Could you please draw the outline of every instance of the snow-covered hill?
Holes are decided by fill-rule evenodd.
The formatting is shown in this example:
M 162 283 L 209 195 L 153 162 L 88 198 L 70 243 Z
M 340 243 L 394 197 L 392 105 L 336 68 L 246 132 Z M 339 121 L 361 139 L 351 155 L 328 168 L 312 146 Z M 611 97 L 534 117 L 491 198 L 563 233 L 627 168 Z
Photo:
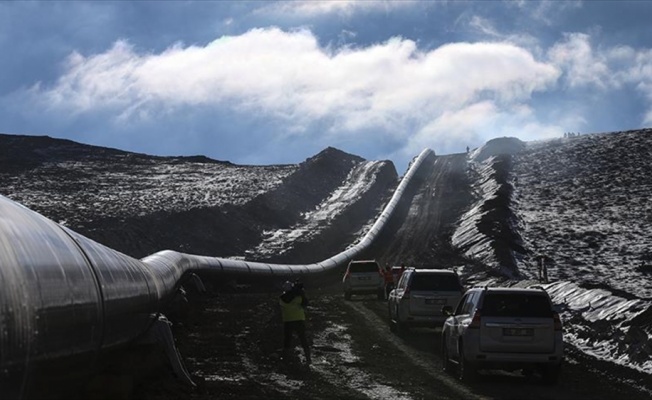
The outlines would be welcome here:
M 432 204 L 455 204 L 455 208 L 440 225 L 451 225 L 449 241 L 460 253 L 448 259 L 455 263 L 466 257 L 465 265 L 456 264 L 470 283 L 486 282 L 515 285 L 543 284 L 561 309 L 568 341 L 587 353 L 652 373 L 652 207 L 649 200 L 652 189 L 652 129 L 626 132 L 588 135 L 528 143 L 512 138 L 498 138 L 467 154 L 466 178 L 441 179 L 456 186 L 453 191 L 440 187 L 427 188 L 430 180 L 443 175 L 444 165 L 461 164 L 447 173 L 464 169 L 464 155 L 434 163 L 432 173 L 423 177 L 410 202 L 438 200 L 417 213 L 422 219 L 435 215 Z M 196 254 L 276 262 L 301 263 L 319 261 L 344 249 L 365 233 L 398 184 L 398 175 L 391 161 L 367 161 L 331 147 L 297 165 L 239 166 L 202 157 L 152 157 L 43 137 L 0 135 L 0 193 L 82 234 L 132 256 L 141 257 L 166 248 Z M 442 249 L 440 237 L 406 241 L 400 247 L 400 256 L 417 258 Z M 536 258 L 547 255 L 549 283 L 539 282 Z M 411 249 L 418 242 L 429 248 Z M 413 208 L 405 208 L 403 215 L 411 215 Z
M 525 247 L 534 255 L 543 253 L 552 259 L 548 271 L 552 283 L 547 287 L 556 302 L 564 308 L 569 327 L 566 334 L 575 344 L 589 353 L 652 373 L 652 202 L 652 129 L 638 131 L 578 136 L 538 143 L 529 143 L 524 151 L 515 157 L 513 175 L 516 212 L 522 220 L 519 228 Z M 518 266 L 525 276 L 535 277 L 535 265 L 531 257 L 522 259 Z
M 239 258 L 246 254 L 250 259 L 302 262 L 318 261 L 340 251 L 356 239 L 354 235 L 375 218 L 397 184 L 397 173 L 390 161 L 368 161 L 330 147 L 297 165 L 243 166 L 202 157 L 158 157 L 87 145 L 46 137 L 0 135 L 0 193 L 90 238 L 129 255 L 139 258 L 163 249 L 169 249 L 196 254 Z M 315 251 L 314 246 L 283 244 L 279 242 L 317 243 L 322 251 Z M 302 235 L 289 233 L 302 229 Z M 274 250 L 285 245 L 283 252 Z
M 540 142 L 524 143 L 514 138 L 495 139 L 470 154 L 470 174 L 475 176 L 476 201 L 460 220 L 452 241 L 468 256 L 482 262 L 482 270 L 466 268 L 470 281 L 524 285 L 539 283 L 538 260 L 545 256 L 549 283 L 542 282 L 562 312 L 566 324 L 565 333 L 567 340 L 584 351 L 597 357 L 652 373 L 652 211 L 650 200 L 652 185 L 652 129 L 634 131 L 576 136 Z
M 0 135 L 0 185 L 4 194 L 9 194 L 12 199 L 52 217 L 61 216 L 57 222 L 72 226 L 82 226 L 96 219 L 111 216 L 130 217 L 148 214 L 159 211 L 176 212 L 197 208 L 229 204 L 242 205 L 258 195 L 269 191 L 280 185 L 284 178 L 296 171 L 298 165 L 252 166 L 241 166 L 214 160 L 202 156 L 190 157 L 157 157 L 86 145 L 66 140 L 43 137 Z

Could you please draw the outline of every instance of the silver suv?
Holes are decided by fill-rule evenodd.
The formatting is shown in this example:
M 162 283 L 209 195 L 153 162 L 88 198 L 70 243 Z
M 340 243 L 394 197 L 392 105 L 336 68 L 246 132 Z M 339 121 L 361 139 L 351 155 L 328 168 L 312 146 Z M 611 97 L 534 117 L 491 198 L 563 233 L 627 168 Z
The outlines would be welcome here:
M 404 271 L 395 289 L 391 291 L 388 297 L 388 308 L 390 328 L 394 331 L 406 331 L 412 326 L 440 327 L 448 316 L 442 313 L 442 307 L 456 305 L 462 296 L 464 290 L 456 273 L 452 270 L 436 269 L 419 269 L 409 268 Z
M 353 294 L 376 294 L 379 299 L 384 300 L 384 279 L 381 267 L 375 260 L 353 260 L 348 264 L 347 269 L 343 278 L 343 284 L 345 299 L 350 300 Z
M 549 296 L 546 291 L 540 288 L 485 288 L 471 288 L 464 296 L 454 311 L 451 306 L 444 307 L 442 311 L 450 316 L 445 322 L 442 334 L 442 354 L 445 371 L 451 372 L 456 370 L 460 380 L 473 380 L 478 369 L 499 369 L 511 371 L 522 369 L 526 375 L 538 369 L 546 383 L 553 384 L 557 382 L 563 359 L 563 349 L 562 326 L 559 315 L 554 310 Z

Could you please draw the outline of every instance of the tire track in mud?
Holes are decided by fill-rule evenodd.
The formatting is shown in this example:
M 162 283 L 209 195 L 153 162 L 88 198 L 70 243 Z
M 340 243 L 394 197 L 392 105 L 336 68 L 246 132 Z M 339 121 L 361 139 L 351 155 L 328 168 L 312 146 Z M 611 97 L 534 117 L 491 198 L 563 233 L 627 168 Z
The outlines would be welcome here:
M 371 360 L 352 347 L 361 338 L 354 338 L 356 321 L 351 321 L 345 313 L 341 313 L 343 319 L 338 321 L 331 320 L 323 330 L 314 334 L 313 341 L 313 347 L 317 356 L 311 370 L 321 375 L 327 380 L 339 386 L 347 387 L 359 393 L 364 398 L 377 399 L 413 400 L 410 394 L 399 388 L 395 387 L 382 376 L 367 371 L 367 366 L 378 361 Z M 323 299 L 322 304 L 327 304 L 332 307 L 339 307 L 340 302 L 330 297 Z M 319 318 L 327 319 L 329 312 L 323 308 L 322 310 L 311 310 Z
M 387 346 L 393 346 L 399 354 L 393 357 L 393 368 L 401 371 L 397 376 L 406 378 L 410 375 L 414 376 L 425 375 L 430 381 L 431 392 L 426 388 L 415 385 L 413 398 L 436 399 L 459 399 L 478 400 L 487 398 L 471 392 L 450 375 L 443 373 L 441 359 L 433 354 L 438 350 L 437 346 L 439 342 L 439 332 L 424 329 L 412 333 L 409 341 L 390 332 L 388 321 L 378 314 L 379 308 L 386 304 L 375 301 L 352 301 L 342 303 L 355 314 L 355 319 L 363 321 L 369 331 L 365 336 L 369 338 L 373 338 Z
M 398 213 L 390 231 L 384 233 L 382 238 L 375 244 L 372 253 L 374 258 L 394 264 L 404 263 L 416 266 L 430 266 L 442 263 L 445 258 L 458 258 L 449 247 L 452 226 L 471 202 L 471 194 L 467 174 L 467 165 L 466 154 L 455 154 L 444 156 L 437 156 L 427 161 L 431 165 L 424 165 L 420 176 L 413 179 L 412 196 L 404 195 L 402 213 Z
M 312 339 L 313 366 L 307 369 L 302 363 L 303 351 L 297 346 L 295 361 L 281 360 L 282 332 L 277 293 L 250 293 L 222 294 L 201 301 L 204 307 L 187 325 L 173 326 L 181 355 L 198 387 L 194 389 L 183 386 L 169 371 L 161 370 L 156 379 L 137 389 L 133 398 L 152 400 L 192 399 L 197 400 L 229 399 L 248 400 L 304 400 L 309 399 L 386 400 L 519 399 L 551 400 L 566 399 L 648 399 L 650 395 L 636 389 L 634 376 L 623 380 L 615 369 L 570 355 L 558 385 L 553 387 L 544 386 L 537 377 L 531 378 L 511 373 L 483 373 L 474 384 L 465 384 L 442 372 L 439 331 L 431 329 L 414 329 L 404 336 L 397 336 L 390 332 L 387 320 L 387 303 L 371 297 L 354 296 L 353 301 L 345 301 L 339 288 L 330 291 L 307 288 L 311 302 L 307 310 L 309 335 Z
M 580 353 L 580 358 L 570 349 L 566 352 L 566 359 L 559 384 L 552 386 L 544 385 L 539 376 L 524 376 L 518 372 L 492 371 L 482 371 L 477 380 L 472 383 L 462 383 L 442 370 L 441 350 L 439 344 L 441 339 L 439 330 L 422 328 L 412 330 L 406 335 L 398 336 L 389 332 L 387 317 L 386 303 L 370 300 L 358 302 L 343 303 L 359 317 L 368 322 L 368 337 L 374 336 L 385 337 L 412 362 L 412 368 L 424 370 L 443 386 L 447 386 L 451 393 L 449 399 L 519 399 L 550 400 L 569 399 L 584 400 L 649 399 L 649 393 L 638 386 L 641 382 L 636 380 L 631 371 L 621 367 L 616 367 L 590 359 Z M 640 379 L 644 374 L 636 374 Z

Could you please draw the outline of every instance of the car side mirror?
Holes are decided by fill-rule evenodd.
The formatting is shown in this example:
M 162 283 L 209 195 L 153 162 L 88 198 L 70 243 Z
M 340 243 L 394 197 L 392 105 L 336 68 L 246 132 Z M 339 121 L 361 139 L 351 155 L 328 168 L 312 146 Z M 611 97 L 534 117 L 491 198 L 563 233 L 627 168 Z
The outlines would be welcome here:
M 452 307 L 447 305 L 447 306 L 442 307 L 441 311 L 443 315 L 450 316 L 454 315 L 453 314 L 453 310 Z

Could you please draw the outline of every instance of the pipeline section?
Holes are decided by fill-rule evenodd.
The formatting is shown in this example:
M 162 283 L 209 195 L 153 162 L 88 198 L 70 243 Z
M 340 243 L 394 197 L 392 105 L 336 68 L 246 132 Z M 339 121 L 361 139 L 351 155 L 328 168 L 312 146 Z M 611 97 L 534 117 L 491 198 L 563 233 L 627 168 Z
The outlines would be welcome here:
M 321 262 L 305 265 L 282 265 L 193 255 L 167 250 L 137 260 L 87 238 L 5 197 L 0 195 L 0 393 L 2 398 L 22 398 L 30 382 L 30 375 L 39 363 L 73 357 L 92 362 L 100 353 L 132 342 L 143 335 L 156 320 L 168 301 L 176 294 L 185 273 L 205 270 L 247 276 L 274 277 L 292 277 L 322 273 L 344 265 L 370 246 L 388 221 L 407 187 L 426 159 L 434 156 L 433 150 L 425 149 L 413 162 L 386 207 L 365 236 L 354 246 Z
M 424 161 L 430 157 L 434 157 L 434 152 L 429 149 L 424 149 L 412 164 L 395 191 L 392 197 L 378 218 L 366 234 L 358 243 L 346 250 L 318 263 L 299 265 L 272 264 L 221 258 L 192 255 L 169 250 L 165 250 L 143 258 L 142 261 L 157 271 L 166 271 L 165 276 L 171 277 L 175 272 L 180 273 L 190 270 L 203 270 L 220 271 L 245 276 L 286 277 L 294 277 L 306 274 L 321 273 L 345 265 L 369 247 L 380 233 L 393 213 L 413 177 L 419 170 Z M 179 276 L 172 280 L 161 277 L 161 281 L 165 280 L 171 284 L 178 281 Z

